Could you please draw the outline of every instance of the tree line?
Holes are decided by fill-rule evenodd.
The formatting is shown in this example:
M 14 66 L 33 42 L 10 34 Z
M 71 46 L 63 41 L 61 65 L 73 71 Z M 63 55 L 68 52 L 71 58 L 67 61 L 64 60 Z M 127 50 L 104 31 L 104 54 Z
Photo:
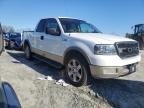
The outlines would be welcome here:
M 14 27 L 10 26 L 2 25 L 2 29 L 4 33 L 11 32 L 15 32 L 15 31 Z
M 10 32 L 14 33 L 12 32 L 17 32 L 22 33 L 24 31 L 32 31 L 34 29 L 28 28 L 24 28 L 16 29 L 12 26 L 2 25 L 2 29 L 4 33 Z

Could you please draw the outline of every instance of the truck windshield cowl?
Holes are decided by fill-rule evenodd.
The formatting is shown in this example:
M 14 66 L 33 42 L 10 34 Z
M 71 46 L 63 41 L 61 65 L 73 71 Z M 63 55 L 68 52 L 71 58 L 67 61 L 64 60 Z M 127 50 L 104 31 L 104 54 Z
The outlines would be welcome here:
M 101 33 L 95 26 L 84 21 L 76 19 L 64 18 L 59 18 L 61 24 L 65 33 Z

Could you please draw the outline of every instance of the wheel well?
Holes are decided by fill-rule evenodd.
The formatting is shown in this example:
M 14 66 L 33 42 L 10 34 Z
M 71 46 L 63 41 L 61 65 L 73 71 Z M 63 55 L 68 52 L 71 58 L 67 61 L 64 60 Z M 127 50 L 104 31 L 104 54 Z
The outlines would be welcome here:
M 88 73 L 91 77 L 90 67 L 89 66 L 90 62 L 89 59 L 85 53 L 75 50 L 71 50 L 67 52 L 64 57 L 64 66 L 66 63 L 67 58 L 71 55 L 78 55 L 79 53 L 80 57 L 81 55 L 83 59 L 84 57 L 84 59 L 88 65 L 88 68 L 89 72 Z
M 87 56 L 85 56 L 87 55 L 79 51 L 75 50 L 71 50 L 67 52 L 64 57 L 64 65 L 68 56 L 69 58 L 70 55 L 77 54 L 81 55 L 89 65 L 90 63 L 90 62 Z

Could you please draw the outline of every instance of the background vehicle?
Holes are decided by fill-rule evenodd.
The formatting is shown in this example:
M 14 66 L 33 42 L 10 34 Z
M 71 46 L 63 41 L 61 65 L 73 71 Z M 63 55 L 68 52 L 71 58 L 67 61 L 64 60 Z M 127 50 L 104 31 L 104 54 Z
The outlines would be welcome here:
M 137 41 L 138 41 L 140 49 L 143 50 L 144 48 L 144 24 L 138 24 L 134 26 L 134 34 L 128 34 L 127 32 L 126 37 L 129 38 L 133 39 Z
M 96 78 L 114 78 L 132 73 L 136 71 L 136 65 L 140 60 L 139 50 L 137 42 L 131 39 L 101 33 L 94 25 L 90 24 L 85 21 L 77 19 L 69 18 L 60 17 L 56 18 L 49 18 L 40 20 L 40 21 L 36 27 L 35 31 L 31 32 L 25 32 L 23 36 L 23 40 L 22 45 L 23 43 L 25 55 L 27 59 L 30 59 L 32 55 L 37 58 L 55 66 L 60 67 L 65 66 L 65 74 L 68 81 L 75 86 L 79 86 L 87 84 L 91 78 L 90 77 L 92 76 Z
M 2 82 L 0 78 L 0 108 L 21 108 L 21 106 L 15 92 L 9 83 L 5 82 Z M 3 33 L 1 28 L 1 24 L 0 27 L 0 55 L 2 53 L 3 49 Z
M 6 33 L 5 36 L 4 41 L 5 39 L 5 47 L 9 49 L 21 49 L 21 34 L 19 33 Z
M 2 53 L 3 49 L 3 34 L 1 26 L 1 23 L 0 26 L 0 55 Z
M 0 79 L 0 108 L 21 108 L 21 106 L 18 99 L 16 94 L 14 90 L 10 84 L 6 82 L 2 82 Z

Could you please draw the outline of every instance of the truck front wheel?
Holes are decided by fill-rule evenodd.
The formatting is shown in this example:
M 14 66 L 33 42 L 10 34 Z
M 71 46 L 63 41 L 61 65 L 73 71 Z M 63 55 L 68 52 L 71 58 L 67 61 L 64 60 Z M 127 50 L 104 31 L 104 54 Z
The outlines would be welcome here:
M 24 51 L 26 59 L 29 59 L 30 61 L 31 57 L 31 51 L 29 45 L 26 44 L 24 48 Z
M 73 53 L 69 55 L 66 59 L 65 65 L 66 67 L 66 74 L 65 72 L 67 80 L 73 85 L 77 87 L 84 85 L 86 85 L 88 81 L 89 76 L 90 77 L 89 73 L 89 69 L 87 61 L 79 54 L 77 54 Z

